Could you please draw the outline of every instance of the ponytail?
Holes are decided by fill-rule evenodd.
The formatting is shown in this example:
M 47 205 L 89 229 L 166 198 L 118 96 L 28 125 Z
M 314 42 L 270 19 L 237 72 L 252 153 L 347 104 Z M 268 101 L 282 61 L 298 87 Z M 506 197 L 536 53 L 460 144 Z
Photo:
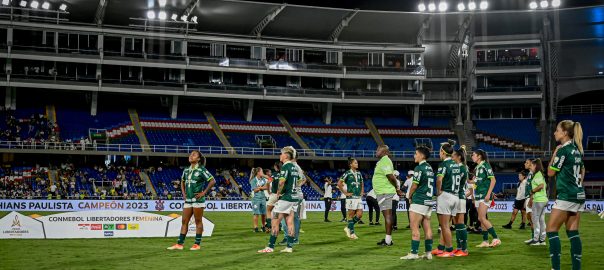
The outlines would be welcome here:
M 466 161 L 466 154 L 467 156 L 466 146 L 464 145 L 461 145 L 461 147 L 453 152 L 460 157 L 460 159 L 461 163 L 467 166 Z
M 457 143 L 453 140 L 450 139 L 446 141 L 448 142 L 441 143 L 441 147 L 440 150 L 444 152 L 447 155 L 445 156 L 450 156 L 453 154 L 454 150 L 453 146 Z
M 574 122 L 573 129 L 573 140 L 576 146 L 582 154 L 584 154 L 583 143 L 582 145 L 583 133 L 582 127 L 580 123 L 581 122 Z
M 474 150 L 474 153 L 479 156 L 481 160 L 487 162 L 488 164 L 489 160 L 488 162 L 488 157 L 487 153 L 484 150 L 480 149 L 476 149 L 478 150 Z
M 534 165 L 536 166 L 535 173 L 539 172 L 543 173 L 544 172 L 542 160 L 539 158 L 535 158 L 537 159 L 531 159 L 530 162 Z

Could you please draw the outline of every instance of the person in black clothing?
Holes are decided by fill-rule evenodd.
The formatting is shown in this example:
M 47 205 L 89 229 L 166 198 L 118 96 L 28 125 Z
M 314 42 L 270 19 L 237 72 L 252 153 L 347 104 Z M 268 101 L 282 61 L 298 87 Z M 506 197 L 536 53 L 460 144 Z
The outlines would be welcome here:
M 343 217 L 341 221 L 339 222 L 349 222 L 347 221 L 346 204 L 346 196 L 343 191 L 340 190 L 339 199 L 341 204 L 340 206 L 342 217 Z
M 331 210 L 332 200 L 332 185 L 331 178 L 325 176 L 324 181 L 325 181 L 324 186 L 324 195 L 323 200 L 324 198 L 325 206 L 324 221 L 327 222 L 331 222 L 328 218 L 329 212 Z

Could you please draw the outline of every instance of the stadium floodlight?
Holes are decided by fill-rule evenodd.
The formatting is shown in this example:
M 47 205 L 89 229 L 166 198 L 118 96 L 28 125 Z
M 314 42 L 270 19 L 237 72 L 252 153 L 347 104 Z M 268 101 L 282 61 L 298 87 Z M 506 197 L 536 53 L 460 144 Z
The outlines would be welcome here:
M 158 2 L 160 7 L 165 7 L 167 3 L 167 0 L 159 0 Z
M 150 19 L 155 19 L 156 15 L 154 11 L 150 10 L 147 12 L 147 18 Z
M 561 1 L 559 0 L 552 0 L 552 4 L 551 2 L 552 7 L 557 8 L 561 5 Z
M 67 9 L 67 5 L 63 3 L 63 4 L 60 5 L 59 8 L 61 11 L 66 11 Z
M 481 10 L 486 10 L 488 7 L 488 1 L 483 1 L 485 0 L 481 1 L 479 6 Z
M 448 8 L 448 3 L 445 1 L 443 1 L 439 3 L 438 8 L 440 12 L 445 12 Z
M 21 0 L 23 1 L 20 1 L 19 5 L 22 7 L 26 7 L 27 5 L 27 1 Z
M 191 19 L 192 22 L 197 24 L 198 23 L 198 19 L 197 16 L 193 16 Z
M 188 16 L 186 15 L 182 15 L 181 18 L 182 21 L 186 22 L 188 18 Z
M 431 12 L 434 12 L 436 9 L 436 5 L 434 3 L 430 3 L 428 6 L 428 10 Z
M 468 8 L 471 12 L 472 11 L 476 9 L 476 3 L 474 1 L 470 1 L 468 4 Z
M 420 12 L 424 12 L 426 9 L 426 7 L 424 3 L 423 2 L 418 5 L 418 9 Z
M 10 4 L 10 0 L 2 0 L 2 5 L 5 5 L 6 6 Z
M 174 12 L 171 16 L 171 20 L 175 20 L 174 21 L 178 20 L 178 15 L 175 13 Z
M 158 14 L 158 19 L 163 20 L 165 20 L 167 17 L 167 13 L 164 11 L 160 11 Z
M 50 7 L 50 3 L 48 2 L 44 2 L 41 7 L 46 10 L 48 10 Z
M 34 1 L 31 2 L 30 5 L 31 8 L 36 9 L 39 7 L 39 2 L 34 0 Z
M 465 10 L 465 6 L 463 2 L 460 2 L 457 6 L 458 11 L 463 11 Z
M 549 6 L 549 2 L 546 0 L 544 0 L 540 2 L 541 9 L 542 8 L 547 8 Z
M 537 2 L 534 1 L 530 2 L 529 7 L 529 8 L 534 10 L 534 8 L 535 10 L 538 6 Z

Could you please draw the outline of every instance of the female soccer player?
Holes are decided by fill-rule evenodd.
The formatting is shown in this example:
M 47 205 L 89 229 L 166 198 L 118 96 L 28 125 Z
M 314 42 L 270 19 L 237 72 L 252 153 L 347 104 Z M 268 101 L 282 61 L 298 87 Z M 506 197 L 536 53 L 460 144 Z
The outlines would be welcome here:
M 467 245 L 468 233 L 465 224 L 466 202 L 466 198 L 469 194 L 468 193 L 468 186 L 467 182 L 468 178 L 468 169 L 466 163 L 466 150 L 464 144 L 457 150 L 455 150 L 452 156 L 453 161 L 459 165 L 460 171 L 459 176 L 455 176 L 460 178 L 460 185 L 458 195 L 459 201 L 457 209 L 457 214 L 454 221 L 456 232 L 457 245 L 457 249 L 455 252 L 455 256 L 459 257 L 462 256 L 469 256 Z M 473 192 L 470 189 L 469 192 Z
M 188 157 L 191 166 L 185 169 L 181 177 L 181 190 L 185 200 L 183 211 L 181 230 L 177 244 L 167 248 L 169 250 L 182 250 L 186 235 L 188 231 L 188 225 L 191 218 L 194 214 L 196 229 L 195 243 L 189 250 L 200 250 L 200 246 L 203 230 L 203 225 L 202 220 L 205 207 L 205 197 L 215 184 L 215 179 L 205 167 L 206 161 L 205 157 L 198 150 L 193 150 Z
M 434 204 L 433 198 L 434 180 L 434 173 L 431 167 L 426 161 L 430 155 L 430 150 L 424 146 L 419 146 L 414 155 L 414 161 L 419 164 L 415 168 L 413 182 L 409 192 L 411 200 L 410 214 L 412 235 L 411 250 L 406 256 L 399 258 L 405 260 L 409 260 L 420 259 L 419 253 L 420 235 L 419 226 L 421 222 L 423 228 L 425 237 L 425 258 L 429 260 L 432 259 L 432 246 L 433 242 L 430 221 L 431 212 Z
M 277 192 L 279 179 L 279 175 L 281 167 L 281 164 L 278 160 L 274 165 L 270 181 L 269 198 L 267 204 L 267 209 L 266 218 L 267 216 L 266 225 L 267 229 L 270 231 L 272 227 L 272 211 L 275 205 L 278 200 Z
M 338 188 L 343 192 L 346 197 L 346 209 L 348 212 L 348 226 L 344 228 L 347 237 L 354 240 L 358 239 L 353 226 L 362 219 L 363 207 L 361 199 L 364 192 L 364 183 L 362 175 L 358 170 L 358 161 L 352 157 L 348 159 L 349 170 L 344 173 L 339 179 L 338 184 Z
M 583 147 L 582 143 L 583 131 L 580 123 L 569 120 L 564 120 L 559 123 L 554 134 L 555 140 L 561 144 L 555 150 L 549 165 L 548 172 L 549 177 L 556 177 L 556 181 L 557 199 L 554 204 L 547 226 L 547 236 L 551 245 L 549 246 L 552 269 L 559 270 L 560 266 L 561 246 L 558 232 L 562 224 L 565 224 L 566 231 L 570 241 L 570 245 L 572 265 L 573 270 L 581 269 L 582 245 L 579 234 L 580 214 L 584 209 L 585 197 L 585 192 L 582 184 L 585 174 L 585 168 L 583 162 Z
M 258 225 L 258 216 L 262 217 L 261 218 L 262 231 L 266 230 L 265 229 L 266 215 L 267 210 L 266 207 L 266 197 L 264 191 L 268 188 L 266 187 L 267 181 L 262 168 L 258 167 L 252 169 L 250 176 L 250 183 L 252 196 L 253 218 L 254 232 L 259 232 Z
M 475 186 L 475 203 L 478 210 L 478 218 L 481 224 L 482 229 L 483 241 L 480 245 L 476 246 L 479 248 L 500 246 L 501 242 L 497 235 L 493 226 L 486 216 L 492 200 L 493 198 L 493 191 L 496 181 L 493 171 L 488 161 L 488 157 L 485 151 L 481 149 L 473 151 L 472 159 L 477 165 L 475 169 L 475 176 L 472 182 Z M 489 244 L 488 242 L 489 234 L 493 237 L 493 241 Z
M 439 154 L 442 161 L 438 169 L 436 185 L 437 195 L 437 211 L 441 232 L 441 240 L 436 250 L 431 253 L 440 257 L 451 257 L 455 256 L 453 252 L 452 237 L 451 229 L 449 225 L 452 217 L 456 217 L 459 200 L 458 197 L 461 178 L 461 171 L 459 163 L 452 160 L 451 156 L 454 151 L 454 141 L 449 141 L 441 144 Z
M 532 184 L 526 188 L 532 189 L 529 204 L 533 210 L 532 223 L 534 231 L 533 241 L 526 244 L 533 245 L 545 245 L 545 238 L 546 234 L 545 229 L 545 209 L 548 202 L 547 191 L 547 185 L 543 173 L 543 166 L 540 158 L 531 160 L 530 170 L 533 174 Z

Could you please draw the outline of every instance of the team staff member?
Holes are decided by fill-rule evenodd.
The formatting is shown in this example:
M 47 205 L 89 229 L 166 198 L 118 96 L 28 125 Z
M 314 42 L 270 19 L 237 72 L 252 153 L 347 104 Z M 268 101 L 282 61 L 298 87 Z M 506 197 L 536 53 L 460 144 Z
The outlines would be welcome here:
M 410 214 L 409 210 L 410 206 L 410 200 L 409 193 L 413 178 L 414 171 L 410 170 L 407 174 L 406 179 L 403 185 L 404 191 L 404 197 L 406 205 L 406 209 L 408 221 L 408 226 L 407 224 L 406 228 L 410 228 Z
M 372 184 L 376 194 L 379 206 L 384 216 L 386 237 L 376 244 L 383 246 L 392 246 L 393 244 L 391 235 L 392 233 L 392 201 L 395 194 L 402 195 L 402 192 L 397 187 L 397 183 L 394 174 L 394 169 L 392 161 L 389 157 L 390 153 L 388 145 L 380 145 L 376 151 L 376 157 L 379 159 L 374 170 L 374 174 L 372 180 Z
M 380 210 L 379 205 L 377 199 L 376 200 L 377 196 L 374 191 L 373 189 L 367 193 L 366 198 L 366 202 L 369 209 L 369 221 L 370 221 L 369 225 L 381 225 L 379 222 L 380 214 Z M 373 221 L 373 216 L 375 210 L 375 224 Z
M 332 191 L 332 187 L 331 178 L 327 177 L 325 177 L 324 190 L 324 194 L 323 198 L 325 203 L 324 222 L 332 222 L 328 219 L 329 211 L 331 210 L 332 200 L 332 195 L 333 197 Z
M 511 229 L 517 215 L 520 210 L 521 214 L 522 222 L 519 229 L 525 229 L 525 220 L 526 212 L 525 208 L 527 196 L 526 198 L 526 188 L 531 188 L 527 184 L 526 178 L 528 174 L 526 171 L 521 171 L 518 175 L 519 182 L 515 199 L 514 205 L 514 209 L 510 220 L 508 224 L 501 226 L 506 229 Z
M 169 250 L 182 250 L 186 235 L 188 230 L 190 218 L 194 215 L 196 228 L 195 243 L 189 250 L 200 250 L 200 246 L 203 232 L 203 215 L 205 207 L 205 201 L 206 195 L 215 184 L 214 178 L 205 167 L 206 160 L 200 151 L 195 150 L 190 153 L 189 158 L 190 166 L 184 170 L 181 179 L 181 189 L 185 202 L 183 208 L 183 212 L 181 230 L 177 244 L 167 248 Z
M 261 167 L 257 167 L 252 169 L 250 176 L 250 183 L 252 199 L 253 217 L 254 232 L 259 232 L 258 223 L 258 217 L 261 217 L 261 226 L 263 233 L 266 226 L 266 211 L 267 213 L 266 204 L 266 197 L 264 192 L 267 188 L 267 181 L 265 177 L 264 172 Z

